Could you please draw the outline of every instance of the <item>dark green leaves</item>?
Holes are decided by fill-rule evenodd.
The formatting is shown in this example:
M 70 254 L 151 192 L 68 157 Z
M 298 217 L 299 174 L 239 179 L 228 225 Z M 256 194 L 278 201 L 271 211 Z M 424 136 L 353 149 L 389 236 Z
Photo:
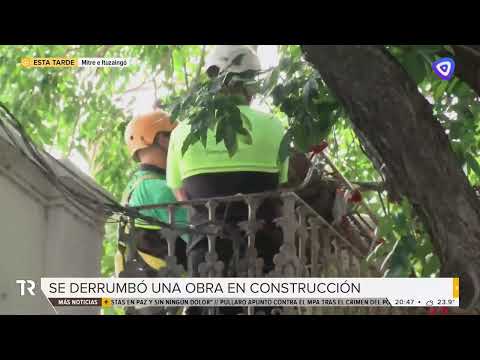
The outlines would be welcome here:
M 182 145 L 181 151 L 182 157 L 188 149 L 190 145 L 194 143 L 200 139 L 200 135 L 199 134 L 195 132 L 190 132 L 185 139 L 183 144 Z
M 317 95 L 318 97 L 318 85 L 317 80 L 313 77 L 308 80 L 303 88 L 303 100 L 306 111 L 312 116 L 313 116 L 317 115 L 316 110 L 315 103 L 314 105 L 313 100 Z
M 468 165 L 480 180 L 480 165 L 476 159 L 469 153 L 467 154 L 466 155 L 466 161 Z
M 230 156 L 234 155 L 238 148 L 238 140 L 250 145 L 253 141 L 249 132 L 251 125 L 248 120 L 246 122 L 237 105 L 244 105 L 245 99 L 240 96 L 230 96 L 222 94 L 223 84 L 224 79 L 221 77 L 216 79 L 208 81 L 200 86 L 193 92 L 188 95 L 184 100 L 180 99 L 173 108 L 172 115 L 174 119 L 182 119 L 187 120 L 191 127 L 192 134 L 187 138 L 182 146 L 182 154 L 186 152 L 189 146 L 193 144 L 197 141 L 201 140 L 205 148 L 207 144 L 208 131 L 215 131 L 215 137 L 217 144 L 223 141 Z
M 221 142 L 224 139 L 225 127 L 226 120 L 222 118 L 218 121 L 218 123 L 216 133 L 216 142 L 217 144 Z
M 425 259 L 421 276 L 428 277 L 426 276 L 436 275 L 438 274 L 440 267 L 440 263 L 439 258 L 432 253 L 431 253 L 425 257 Z
M 271 93 L 274 105 L 279 107 L 282 112 L 288 116 L 290 124 L 290 136 L 297 149 L 302 152 L 308 152 L 311 146 L 316 145 L 327 137 L 333 125 L 338 119 L 336 112 L 341 109 L 337 101 L 331 97 L 329 93 L 321 82 L 318 74 L 310 69 L 304 64 L 305 70 L 302 75 L 290 78 L 274 87 Z M 298 63 L 286 62 L 280 65 L 286 67 L 286 63 L 298 70 Z
M 72 145 L 88 162 L 97 181 L 118 198 L 126 185 L 128 173 L 136 166 L 129 157 L 123 142 L 124 127 L 133 114 L 134 103 L 117 104 L 112 101 L 130 88 L 139 85 L 135 78 L 145 67 L 148 82 L 157 71 L 157 93 L 163 105 L 171 104 L 171 118 L 176 121 L 186 121 L 193 129 L 180 149 L 183 155 L 195 141 L 207 147 L 207 130 L 212 132 L 212 143 L 224 144 L 231 157 L 238 148 L 252 143 L 252 123 L 238 111 L 238 105 L 244 104 L 240 98 L 221 95 L 226 84 L 251 83 L 253 74 L 222 76 L 209 82 L 203 71 L 197 71 L 201 46 L 114 46 L 108 50 L 108 57 L 125 57 L 139 59 L 142 67 L 134 66 L 118 71 L 114 69 L 104 69 L 95 74 L 99 81 L 89 85 L 89 75 L 83 83 L 80 79 L 89 69 L 22 69 L 18 64 L 18 58 L 25 56 L 63 56 L 67 51 L 74 57 L 95 57 L 104 46 L 82 46 L 78 49 L 71 46 L 10 46 L 0 47 L 0 57 L 5 60 L 0 68 L 0 98 L 11 107 L 37 142 L 61 147 L 64 152 Z M 379 176 L 366 156 L 361 152 L 359 144 L 341 107 L 311 67 L 301 59 L 301 48 L 296 45 L 280 46 L 280 65 L 256 83 L 262 94 L 267 97 L 267 104 L 273 103 L 272 113 L 282 112 L 288 127 L 279 149 L 279 161 L 285 161 L 293 146 L 304 151 L 328 136 L 330 157 L 349 180 L 380 181 Z M 471 182 L 480 179 L 480 111 L 477 97 L 469 86 L 457 78 L 448 82 L 441 81 L 432 74 L 429 61 L 436 56 L 437 51 L 454 51 L 447 46 L 430 45 L 412 46 L 394 46 L 390 50 L 418 85 L 421 81 L 426 96 L 433 97 L 437 114 L 442 115 L 452 112 L 458 114 L 458 120 L 451 121 L 444 118 L 443 126 L 450 131 L 449 136 L 462 164 L 466 166 Z M 414 263 L 421 263 L 423 267 L 419 273 L 426 277 L 437 272 L 440 265 L 425 231 L 411 228 L 416 222 L 407 215 L 407 208 L 398 204 L 386 204 L 390 215 L 385 217 L 378 202 L 372 204 L 373 211 L 382 217 L 380 233 L 387 238 L 386 244 L 377 250 L 380 258 L 390 253 L 389 276 L 408 276 Z M 80 111 L 85 113 L 74 134 L 74 122 Z M 185 90 L 185 64 L 191 89 Z M 103 270 L 107 277 L 113 268 L 109 267 Z M 114 254 L 113 247 L 109 247 L 109 256 Z M 233 61 L 238 64 L 242 59 L 238 58 Z
M 283 102 L 286 96 L 286 92 L 284 87 L 283 84 L 278 84 L 278 85 L 274 87 L 271 93 L 272 97 L 273 105 L 276 106 L 280 106 Z
M 303 118 L 303 123 L 295 124 L 291 129 L 293 136 L 294 143 L 297 149 L 302 152 L 305 153 L 309 151 L 309 147 L 311 144 L 311 124 L 307 123 L 308 118 Z
M 206 131 L 204 132 L 200 135 L 201 139 L 201 142 L 204 148 L 206 148 L 207 144 L 207 133 Z
M 241 117 L 243 121 L 244 127 L 250 131 L 252 130 L 252 125 L 250 119 L 246 116 L 242 114 L 241 113 Z
M 384 275 L 387 277 L 405 277 L 409 276 L 412 271 L 411 263 L 409 258 L 411 253 L 413 252 L 416 246 L 416 242 L 412 236 L 406 235 L 408 236 L 404 236 L 396 242 L 391 252 L 387 256 L 381 267 L 385 269 L 388 264 L 388 268 Z
M 443 82 L 439 82 L 434 92 L 434 100 L 436 101 L 440 100 L 443 96 L 449 84 L 449 82 L 445 81 L 441 81 Z
M 279 150 L 279 162 L 282 163 L 286 160 L 289 155 L 291 150 L 291 146 L 290 145 L 293 139 L 293 133 L 290 129 L 285 134 L 281 142 Z
M 243 127 L 238 130 L 238 140 L 243 143 L 249 145 L 251 145 L 253 141 L 252 138 L 251 134 L 248 130 Z
M 281 71 L 277 68 L 274 68 L 266 78 L 261 89 L 261 92 L 266 96 L 270 95 L 271 92 L 276 85 L 278 81 L 279 77 L 279 71 Z
M 424 57 L 416 51 L 410 51 L 405 56 L 403 65 L 409 74 L 416 83 L 419 84 L 423 81 L 427 74 L 426 63 Z
M 229 124 L 225 127 L 224 138 L 224 142 L 230 157 L 234 157 L 233 156 L 236 152 L 238 148 L 237 140 L 235 131 L 234 131 L 233 127 Z

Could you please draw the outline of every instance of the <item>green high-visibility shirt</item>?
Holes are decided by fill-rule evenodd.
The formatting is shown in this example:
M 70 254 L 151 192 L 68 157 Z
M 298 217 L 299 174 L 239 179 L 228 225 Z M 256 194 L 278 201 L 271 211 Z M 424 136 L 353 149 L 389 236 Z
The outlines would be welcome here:
M 130 195 L 127 204 L 131 207 L 170 203 L 176 202 L 176 198 L 166 182 L 166 176 L 164 170 L 151 165 L 141 165 L 140 169 L 134 173 L 126 189 L 126 196 Z M 139 211 L 143 215 L 155 218 L 166 223 L 169 222 L 168 210 L 163 208 L 149 209 Z M 183 208 L 176 208 L 174 215 L 174 223 L 183 226 L 187 225 L 187 211 Z M 156 230 L 162 228 L 156 225 L 147 223 L 140 219 L 136 219 L 135 226 L 140 228 Z M 188 235 L 182 235 L 183 240 L 188 241 Z
M 200 141 L 191 145 L 182 157 L 181 150 L 184 141 L 190 132 L 190 126 L 184 121 L 179 124 L 171 134 L 168 153 L 167 166 L 167 183 L 170 188 L 175 189 L 181 188 L 184 179 L 198 174 L 228 172 L 256 172 L 279 173 L 279 182 L 284 183 L 288 181 L 288 159 L 280 164 L 278 160 L 280 144 L 286 129 L 279 120 L 272 115 L 257 111 L 247 106 L 238 106 L 240 112 L 250 120 L 251 128 L 252 143 L 248 144 L 238 139 L 238 149 L 234 156 L 230 157 L 223 141 L 216 144 L 216 130 L 208 129 L 206 147 L 205 149 Z

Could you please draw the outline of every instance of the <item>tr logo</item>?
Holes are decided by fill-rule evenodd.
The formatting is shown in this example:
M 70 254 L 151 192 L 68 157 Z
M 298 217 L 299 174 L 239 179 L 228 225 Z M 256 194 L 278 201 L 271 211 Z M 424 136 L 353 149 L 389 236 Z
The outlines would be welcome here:
M 35 296 L 35 294 L 33 290 L 35 289 L 35 282 L 32 280 L 16 280 L 16 283 L 20 285 L 20 295 L 23 296 L 25 295 L 25 288 L 29 292 L 31 296 Z

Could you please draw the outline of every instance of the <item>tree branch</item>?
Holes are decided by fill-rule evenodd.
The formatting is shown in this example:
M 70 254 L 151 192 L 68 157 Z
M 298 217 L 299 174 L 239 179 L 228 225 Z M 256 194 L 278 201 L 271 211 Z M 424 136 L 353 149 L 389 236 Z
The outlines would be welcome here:
M 462 297 L 460 301 L 462 307 L 480 305 L 480 203 L 456 159 L 444 130 L 437 119 L 433 117 L 431 104 L 419 93 L 417 86 L 398 62 L 382 46 L 368 45 L 357 46 L 337 45 L 302 45 L 306 57 L 320 73 L 323 79 L 349 113 L 351 121 L 365 135 L 365 139 L 379 155 L 386 165 L 396 189 L 409 200 L 430 234 L 435 250 L 441 261 L 441 276 L 460 277 Z
M 470 86 L 475 91 L 477 95 L 480 95 L 480 45 L 450 45 L 455 53 L 455 62 L 456 64 L 455 75 Z M 446 51 L 438 54 L 441 56 L 445 56 L 449 54 Z
M 344 184 L 350 189 L 348 190 L 354 191 L 355 189 L 352 185 L 350 181 L 343 176 L 343 175 L 333 163 L 328 156 L 324 153 L 321 154 L 321 155 L 332 169 L 339 177 Z M 375 224 L 378 225 L 378 220 L 376 216 L 370 208 L 366 202 L 364 198 L 362 198 L 361 203 L 361 204 L 367 212 L 370 217 Z
M 192 86 L 193 86 L 197 85 L 200 79 L 202 69 L 205 64 L 206 46 L 207 45 L 203 45 L 199 63 L 195 77 L 193 81 L 192 82 Z
M 186 66 L 186 61 L 184 58 L 183 67 L 184 75 L 185 79 L 185 83 L 187 91 L 189 90 L 189 81 L 188 74 Z
M 351 181 L 352 184 L 356 185 L 359 189 L 361 191 L 371 191 L 380 192 L 385 190 L 385 183 L 383 182 L 359 182 Z

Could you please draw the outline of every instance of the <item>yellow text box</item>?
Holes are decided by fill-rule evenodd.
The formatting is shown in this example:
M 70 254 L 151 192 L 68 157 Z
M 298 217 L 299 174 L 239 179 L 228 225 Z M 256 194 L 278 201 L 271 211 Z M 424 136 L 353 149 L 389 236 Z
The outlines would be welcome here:
M 59 58 L 55 57 L 47 58 L 38 58 L 26 57 L 21 59 L 21 66 L 28 68 L 41 68 L 56 67 L 60 68 L 69 67 L 78 67 L 78 58 Z

